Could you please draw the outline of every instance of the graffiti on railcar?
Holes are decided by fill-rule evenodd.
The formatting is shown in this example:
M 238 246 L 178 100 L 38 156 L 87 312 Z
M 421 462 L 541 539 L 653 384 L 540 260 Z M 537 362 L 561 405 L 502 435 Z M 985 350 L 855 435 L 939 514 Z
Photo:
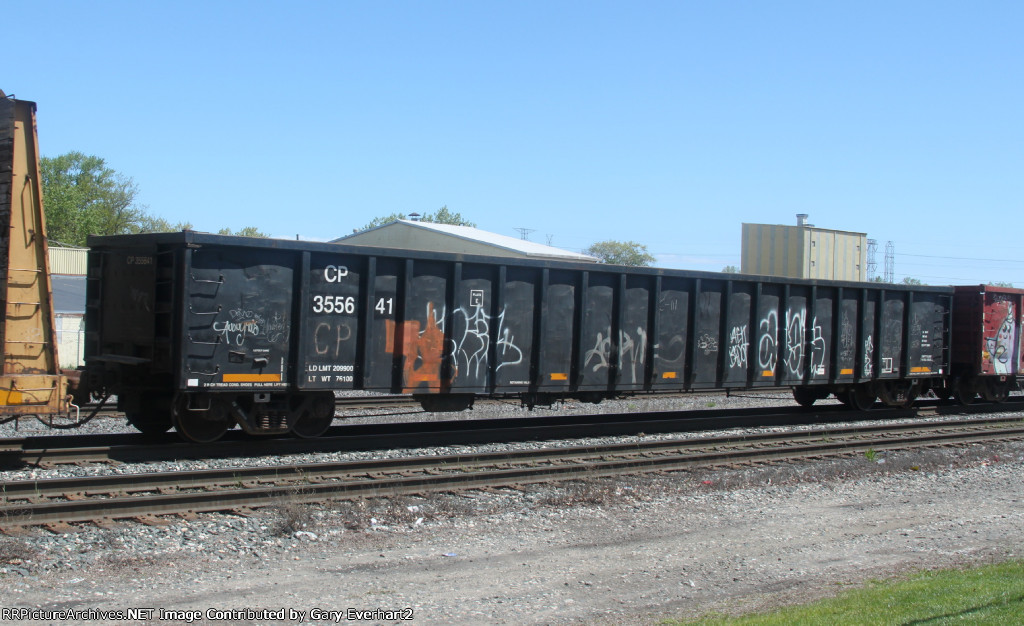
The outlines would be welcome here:
M 708 333 L 702 333 L 697 339 L 697 349 L 702 350 L 705 355 L 709 355 L 713 352 L 718 352 L 719 347 L 718 344 L 718 338 Z
M 462 332 L 455 338 L 445 339 L 445 324 L 446 314 L 443 307 L 439 310 L 432 301 L 427 303 L 424 321 L 407 320 L 401 324 L 400 337 L 404 356 L 403 377 L 405 391 L 409 393 L 424 384 L 431 389 L 448 390 L 461 374 L 469 379 L 478 379 L 486 374 L 492 337 L 493 317 L 486 313 L 482 299 L 473 298 L 469 307 L 456 308 L 452 315 L 456 328 L 462 326 Z M 497 317 L 497 332 L 494 339 L 497 351 L 496 372 L 506 366 L 520 365 L 523 361 L 524 351 L 517 344 L 511 328 L 505 323 L 506 313 L 504 309 Z M 385 322 L 385 352 L 394 354 L 397 335 L 395 321 L 388 318 Z M 446 357 L 451 360 L 451 376 L 443 377 L 443 364 Z M 456 324 L 454 318 L 460 318 Z
M 487 369 L 491 336 L 492 316 L 486 315 L 482 296 L 471 298 L 470 307 L 460 307 L 454 311 L 454 316 L 461 319 L 463 330 L 462 334 L 453 340 L 452 355 L 458 366 L 457 371 L 465 371 L 467 376 L 478 379 Z M 507 309 L 503 309 L 497 317 L 498 321 L 496 338 L 497 356 L 496 372 L 503 367 L 521 364 L 523 360 L 523 350 L 516 345 L 515 338 L 505 321 Z M 459 327 L 460 323 L 455 323 L 455 328 Z
M 759 325 L 760 335 L 758 343 L 758 364 L 762 372 L 762 376 L 768 377 L 773 376 L 777 362 L 778 347 L 777 343 L 778 329 L 778 316 L 776 311 L 772 310 L 760 321 Z
M 788 308 L 786 314 L 785 355 L 784 364 L 791 375 L 801 375 L 804 353 L 804 344 L 805 328 L 804 311 L 796 312 Z
M 628 375 L 628 382 L 635 383 L 642 381 L 645 360 L 647 341 L 647 332 L 641 327 L 636 327 L 635 337 L 624 331 L 619 332 L 619 370 Z M 611 329 L 609 325 L 606 332 L 598 332 L 592 348 L 585 353 L 584 367 L 591 367 L 594 372 L 609 368 L 612 355 Z
M 822 328 L 816 317 L 812 319 L 811 328 L 812 337 L 811 335 L 810 346 L 811 372 L 812 376 L 822 376 L 826 375 L 825 359 L 826 355 L 826 344 L 822 332 Z
M 748 337 L 748 326 L 745 324 L 740 326 L 734 326 L 730 332 L 729 337 L 729 344 L 728 351 L 730 368 L 746 369 L 747 365 L 747 356 L 749 344 Z
M 262 314 L 253 310 L 244 308 L 238 308 L 227 311 L 229 319 L 225 320 L 215 320 L 211 326 L 212 330 L 221 336 L 227 346 L 243 346 L 248 338 L 261 337 L 268 343 L 279 343 L 288 339 L 289 327 L 287 318 L 284 314 L 276 313 L 270 315 L 269 319 Z
M 988 309 L 984 331 L 985 348 L 982 357 L 989 361 L 993 373 L 1002 374 L 1013 374 L 1013 352 L 1016 341 L 1016 328 L 1013 302 L 1005 299 L 994 303 Z
M 497 371 L 506 366 L 520 365 L 523 361 L 524 353 L 520 347 L 516 345 L 515 338 L 512 334 L 511 329 L 505 322 L 506 312 L 504 309 L 499 316 L 499 328 L 497 341 L 499 362 L 495 369 Z
M 444 311 L 436 312 L 433 302 L 427 302 L 425 323 L 415 320 L 407 320 L 402 323 L 399 336 L 394 320 L 385 320 L 387 352 L 393 352 L 396 341 L 400 336 L 402 349 L 404 355 L 403 374 L 405 393 L 412 393 L 423 384 L 432 389 L 448 390 L 458 374 L 457 365 L 453 365 L 451 376 L 446 381 L 442 377 L 442 365 L 445 353 L 444 322 Z
M 874 348 L 873 343 L 873 338 L 870 334 L 865 338 L 864 345 L 863 376 L 870 378 L 873 374 L 873 352 Z
M 847 312 L 843 311 L 841 319 L 840 329 L 839 348 L 840 351 L 839 355 L 841 363 L 853 363 L 855 356 L 854 352 L 856 344 L 856 330 Z
M 659 364 L 659 369 L 677 367 L 681 367 L 685 354 L 685 338 L 681 335 L 677 334 L 671 336 L 665 346 L 660 343 L 653 344 L 654 356 L 655 362 Z
M 647 333 L 643 328 L 638 326 L 635 332 L 637 337 L 633 338 L 630 334 L 620 331 L 620 350 L 619 359 L 621 372 L 629 372 L 629 382 L 633 383 L 642 382 L 647 342 Z
M 460 336 L 454 339 L 453 355 L 461 369 L 465 366 L 464 370 L 470 378 L 479 378 L 481 371 L 486 372 L 490 342 L 490 318 L 484 311 L 482 305 L 474 302 L 475 306 L 457 308 L 454 312 L 455 318 L 462 318 L 464 330 Z M 455 319 L 455 328 L 459 327 L 458 319 Z
M 798 310 L 786 309 L 786 352 L 784 363 L 789 373 L 794 376 L 799 376 L 803 374 L 804 357 L 808 357 L 810 369 L 812 376 L 820 376 L 825 375 L 825 361 L 826 347 L 821 328 L 815 316 L 810 322 L 811 338 L 809 342 L 805 339 L 807 327 L 806 309 L 802 307 Z

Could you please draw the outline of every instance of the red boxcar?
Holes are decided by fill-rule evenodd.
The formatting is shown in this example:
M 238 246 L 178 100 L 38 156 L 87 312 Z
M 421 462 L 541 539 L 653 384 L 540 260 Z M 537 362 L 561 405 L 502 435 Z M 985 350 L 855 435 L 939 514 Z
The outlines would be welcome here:
M 953 340 L 951 344 L 951 375 L 946 392 L 954 394 L 967 404 L 979 395 L 990 401 L 1002 401 L 1016 388 L 1024 374 L 1024 353 L 1021 349 L 1022 327 L 1024 320 L 1024 290 L 987 285 L 955 287 L 953 318 Z

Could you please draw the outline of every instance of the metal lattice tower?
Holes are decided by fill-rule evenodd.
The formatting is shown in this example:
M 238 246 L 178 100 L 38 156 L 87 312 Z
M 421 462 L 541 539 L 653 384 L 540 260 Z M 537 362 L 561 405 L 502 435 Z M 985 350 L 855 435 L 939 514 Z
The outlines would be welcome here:
M 889 283 L 894 283 L 894 244 L 892 241 L 888 241 L 885 248 L 884 267 L 884 282 Z
M 529 240 L 529 234 L 536 231 L 535 229 L 525 228 L 515 228 L 521 235 L 521 240 Z
M 877 263 L 876 259 L 877 247 L 877 240 L 873 239 L 867 239 L 867 260 L 866 264 L 867 270 L 867 281 L 874 281 L 877 271 Z

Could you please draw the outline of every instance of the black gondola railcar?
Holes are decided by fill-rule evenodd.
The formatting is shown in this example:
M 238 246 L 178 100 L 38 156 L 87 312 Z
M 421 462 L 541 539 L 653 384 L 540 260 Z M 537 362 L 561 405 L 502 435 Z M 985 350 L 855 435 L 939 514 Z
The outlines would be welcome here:
M 807 405 L 830 394 L 864 409 L 878 398 L 890 405 L 908 404 L 919 393 L 941 383 L 948 370 L 952 288 L 823 281 L 421 252 L 317 243 L 218 236 L 190 232 L 90 238 L 85 378 L 95 392 L 113 392 L 136 428 L 158 432 L 174 426 L 188 439 L 209 442 L 236 424 L 250 433 L 320 435 L 332 421 L 334 390 L 361 389 L 414 394 L 428 410 L 466 408 L 478 395 L 519 395 L 530 405 L 568 396 L 591 400 L 626 394 L 699 389 L 792 388 L 798 402 Z

